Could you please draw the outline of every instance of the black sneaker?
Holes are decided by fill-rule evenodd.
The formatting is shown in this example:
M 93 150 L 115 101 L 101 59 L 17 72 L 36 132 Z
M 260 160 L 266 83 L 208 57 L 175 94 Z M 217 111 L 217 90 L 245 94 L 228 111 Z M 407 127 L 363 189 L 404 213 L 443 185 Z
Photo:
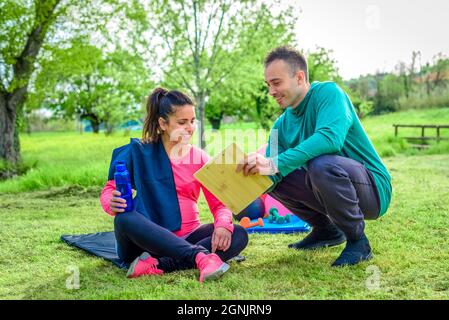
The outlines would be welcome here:
M 332 224 L 329 224 L 323 227 L 313 226 L 312 232 L 299 242 L 293 243 L 288 245 L 288 247 L 298 250 L 312 250 L 339 245 L 345 242 L 346 238 L 342 231 Z
M 348 240 L 345 248 L 337 259 L 332 265 L 334 267 L 340 267 L 344 266 L 355 265 L 363 261 L 370 260 L 373 256 L 372 251 L 365 233 L 360 240 L 354 241 L 350 241 Z

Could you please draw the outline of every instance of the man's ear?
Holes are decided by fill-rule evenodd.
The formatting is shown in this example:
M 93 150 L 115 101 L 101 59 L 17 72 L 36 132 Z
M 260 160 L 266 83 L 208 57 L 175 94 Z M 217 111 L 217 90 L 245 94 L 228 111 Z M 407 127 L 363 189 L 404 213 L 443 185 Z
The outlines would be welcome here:
M 305 73 L 305 72 L 301 70 L 297 70 L 295 78 L 296 76 L 297 83 L 298 85 L 302 85 L 306 82 Z

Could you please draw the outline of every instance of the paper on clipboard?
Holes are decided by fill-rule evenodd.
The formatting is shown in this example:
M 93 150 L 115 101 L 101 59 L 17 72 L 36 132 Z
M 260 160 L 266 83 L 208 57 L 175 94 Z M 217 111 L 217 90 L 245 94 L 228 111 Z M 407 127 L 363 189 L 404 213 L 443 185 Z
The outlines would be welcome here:
M 234 142 L 209 161 L 199 170 L 193 176 L 209 191 L 236 215 L 238 214 L 250 204 L 258 197 L 271 187 L 273 183 L 269 177 L 258 174 L 254 175 L 244 176 L 242 172 L 235 172 L 238 163 L 245 157 L 245 154 Z

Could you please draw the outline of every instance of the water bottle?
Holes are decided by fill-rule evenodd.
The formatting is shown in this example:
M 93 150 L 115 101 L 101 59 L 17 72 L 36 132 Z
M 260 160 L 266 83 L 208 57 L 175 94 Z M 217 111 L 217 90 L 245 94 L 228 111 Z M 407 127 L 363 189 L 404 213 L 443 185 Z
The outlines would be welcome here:
M 133 205 L 132 190 L 129 173 L 126 167 L 126 162 L 116 162 L 116 170 L 114 174 L 114 178 L 116 186 L 116 190 L 121 193 L 120 197 L 126 200 L 127 207 L 124 208 L 125 212 L 129 212 L 133 210 Z

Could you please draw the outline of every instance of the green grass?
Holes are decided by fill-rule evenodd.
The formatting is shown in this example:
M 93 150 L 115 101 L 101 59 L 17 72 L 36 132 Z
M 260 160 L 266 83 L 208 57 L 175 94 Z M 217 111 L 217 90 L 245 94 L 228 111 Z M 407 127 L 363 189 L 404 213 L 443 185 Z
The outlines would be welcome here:
M 428 150 L 418 150 L 410 147 L 408 143 L 400 137 L 417 137 L 421 135 L 421 128 L 399 128 L 399 138 L 394 137 L 394 131 L 393 124 L 449 124 L 449 108 L 441 108 L 438 109 L 411 110 L 387 114 L 379 116 L 368 117 L 362 121 L 365 129 L 376 148 L 379 154 L 383 157 L 393 156 L 397 154 L 417 155 L 420 154 L 434 154 L 449 153 L 449 141 L 444 141 L 437 144 L 433 142 Z M 436 137 L 436 129 L 426 129 L 426 136 L 432 136 Z M 449 129 L 441 129 L 441 136 L 449 139 Z
M 367 118 L 363 121 L 365 128 L 391 172 L 393 179 L 393 201 L 387 214 L 379 220 L 367 222 L 367 233 L 376 257 L 371 261 L 351 268 L 335 269 L 330 267 L 344 246 L 314 252 L 299 252 L 286 249 L 288 243 L 296 241 L 305 235 L 250 235 L 250 243 L 243 253 L 248 259 L 242 263 L 233 263 L 229 272 L 217 282 L 199 285 L 197 271 L 190 270 L 154 277 L 129 280 L 125 278 L 125 273 L 108 262 L 67 246 L 59 240 L 61 234 L 75 234 L 113 230 L 113 219 L 102 211 L 97 197 L 105 181 L 112 149 L 128 142 L 130 138 L 120 133 L 111 136 L 71 133 L 43 133 L 21 136 L 23 157 L 26 163 L 38 162 L 35 167 L 22 177 L 0 183 L 0 271 L 0 299 L 254 299 L 449 299 L 449 293 L 449 182 L 449 145 L 442 143 L 423 152 L 414 151 L 399 139 L 393 137 L 393 123 L 449 123 L 449 109 L 442 109 L 404 112 Z M 71 265 L 80 270 L 80 288 L 73 290 L 65 288 Z M 253 151 L 264 140 L 260 137 L 240 140 L 242 131 L 233 131 L 246 151 Z M 365 285 L 372 277 L 371 267 L 380 270 L 380 288 L 372 291 Z M 203 222 L 211 222 L 212 218 L 202 197 L 199 203 Z M 224 135 L 224 131 L 214 133 L 208 132 L 208 139 L 213 142 Z M 243 129 L 255 128 L 255 124 L 244 124 Z M 236 124 L 227 127 L 236 130 Z
M 287 244 L 303 237 L 303 235 L 250 235 L 250 243 L 243 253 L 248 260 L 241 263 L 232 263 L 230 271 L 219 281 L 202 285 L 197 281 L 198 275 L 196 269 L 168 274 L 161 277 L 149 277 L 130 280 L 125 278 L 125 273 L 108 262 L 67 246 L 59 240 L 61 234 L 74 234 L 113 230 L 113 219 L 101 211 L 98 199 L 99 187 L 82 188 L 70 187 L 16 194 L 0 194 L 2 209 L 0 213 L 0 264 L 2 272 L 0 279 L 0 299 L 449 299 L 449 250 L 449 155 L 407 156 L 388 158 L 385 162 L 392 172 L 394 189 L 392 204 L 388 213 L 378 221 L 368 221 L 366 230 L 375 254 L 374 260 L 349 268 L 336 269 L 329 266 L 339 254 L 343 246 L 312 252 L 297 252 L 286 248 Z M 72 290 L 65 288 L 71 265 L 80 270 L 80 288 Z M 378 289 L 370 290 L 366 285 L 372 275 L 372 267 L 380 271 L 380 284 Z M 201 217 L 203 222 L 212 221 L 205 202 L 202 198 L 200 202 Z

